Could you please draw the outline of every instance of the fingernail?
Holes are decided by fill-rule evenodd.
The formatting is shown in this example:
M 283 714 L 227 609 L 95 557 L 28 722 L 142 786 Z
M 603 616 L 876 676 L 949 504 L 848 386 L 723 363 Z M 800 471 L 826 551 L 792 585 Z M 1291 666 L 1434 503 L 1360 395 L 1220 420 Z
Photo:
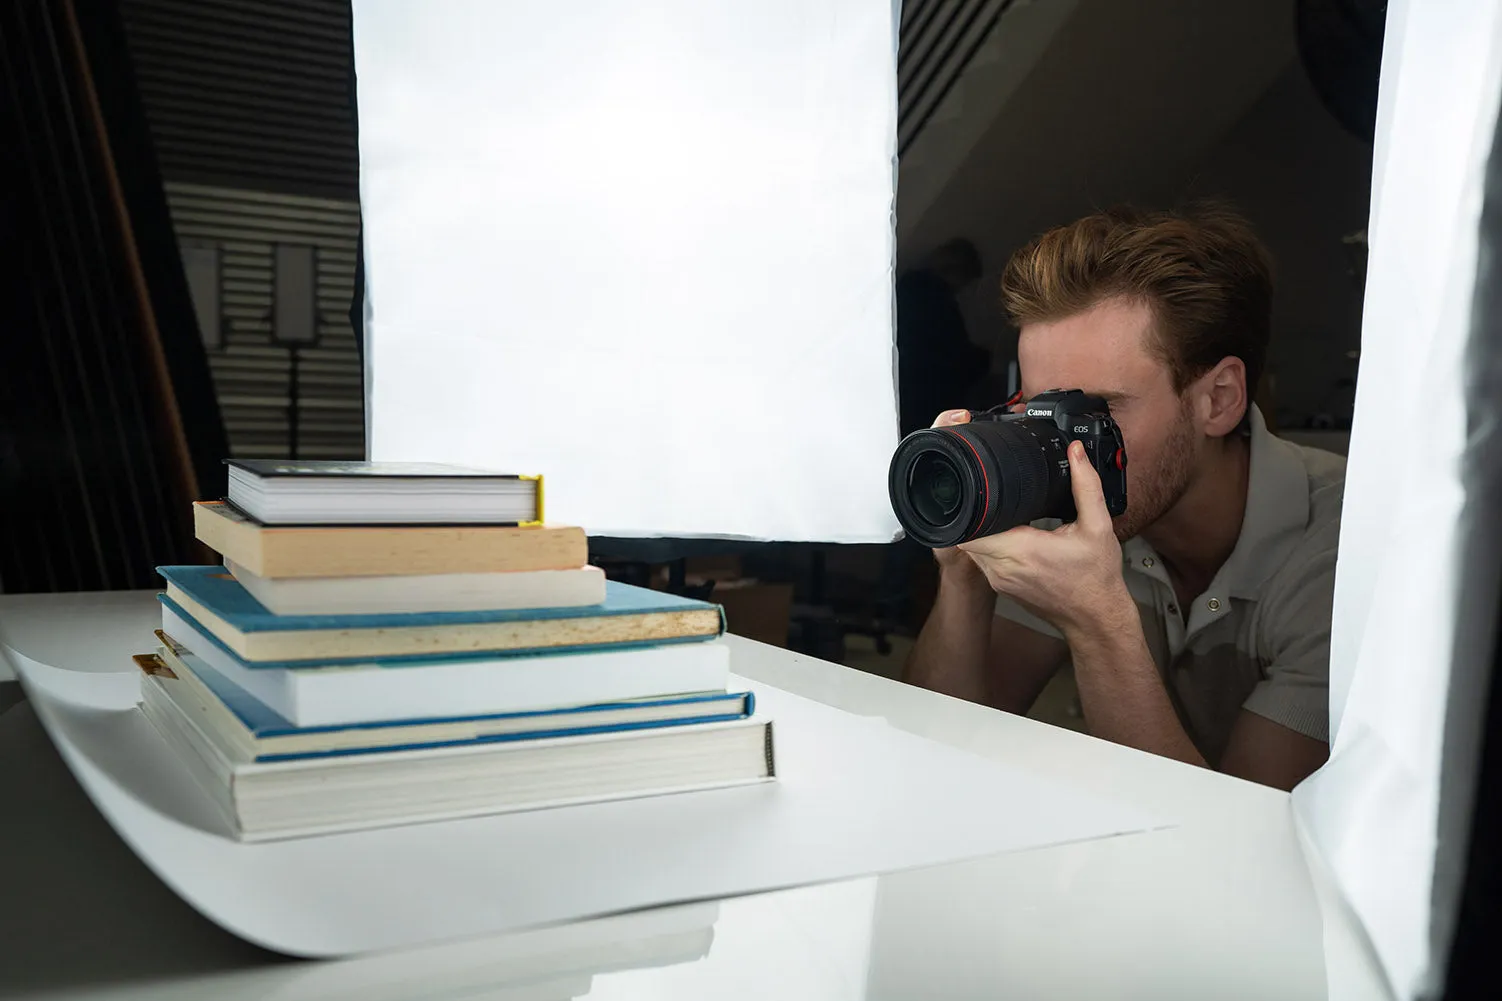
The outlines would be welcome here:
M 968 417 L 968 411 L 963 409 L 951 410 L 944 415 L 944 419 L 951 421 L 957 421 Z

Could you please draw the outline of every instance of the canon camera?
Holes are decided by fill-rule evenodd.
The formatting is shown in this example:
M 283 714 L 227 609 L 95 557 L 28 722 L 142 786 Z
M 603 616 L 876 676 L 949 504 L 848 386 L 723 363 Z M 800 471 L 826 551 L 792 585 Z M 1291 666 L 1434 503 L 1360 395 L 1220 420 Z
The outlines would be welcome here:
M 1071 441 L 1082 441 L 1087 459 L 1100 476 L 1107 507 L 1114 517 L 1126 511 L 1126 455 L 1120 430 L 1103 399 L 1077 390 L 1049 390 L 1030 399 L 1016 413 L 1007 405 L 972 414 L 968 423 L 916 431 L 903 439 L 894 453 L 889 472 L 889 495 L 897 517 L 909 537 L 930 548 L 948 547 L 1041 519 L 1074 520 L 1075 514 L 1067 450 Z

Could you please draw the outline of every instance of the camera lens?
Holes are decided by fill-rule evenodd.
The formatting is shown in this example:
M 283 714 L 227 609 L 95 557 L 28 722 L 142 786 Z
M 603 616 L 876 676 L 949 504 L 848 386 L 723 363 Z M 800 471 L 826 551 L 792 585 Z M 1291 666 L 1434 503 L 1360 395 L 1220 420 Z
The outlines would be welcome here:
M 1065 434 L 1051 421 L 1014 414 L 958 425 L 917 431 L 903 439 L 895 452 L 889 472 L 889 492 L 895 513 L 909 537 L 930 548 L 948 547 L 1049 516 L 1070 519 L 1074 517 Z
M 921 453 L 913 465 L 909 480 L 909 488 L 914 508 L 920 517 L 935 526 L 944 525 L 953 519 L 960 506 L 961 498 L 960 472 L 948 457 L 936 452 Z

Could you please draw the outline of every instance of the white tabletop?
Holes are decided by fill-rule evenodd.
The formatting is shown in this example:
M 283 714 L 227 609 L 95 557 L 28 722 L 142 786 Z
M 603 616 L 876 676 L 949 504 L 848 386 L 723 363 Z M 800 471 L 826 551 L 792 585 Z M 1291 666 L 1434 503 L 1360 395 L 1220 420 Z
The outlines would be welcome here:
M 240 942 L 199 916 L 153 877 L 89 805 L 24 702 L 0 718 L 0 992 L 70 997 L 363 998 L 948 998 L 1378 998 L 1387 996 L 1368 947 L 1317 861 L 1308 861 L 1285 794 L 747 640 L 732 638 L 735 673 L 986 756 L 1002 759 L 1070 785 L 1134 800 L 1179 823 L 1174 829 L 1057 847 L 860 880 L 645 912 L 510 935 L 328 963 L 287 961 Z M 151 592 L 0 597 L 0 639 L 43 664 L 68 642 L 60 624 L 86 622 L 91 639 L 126 650 L 158 612 Z

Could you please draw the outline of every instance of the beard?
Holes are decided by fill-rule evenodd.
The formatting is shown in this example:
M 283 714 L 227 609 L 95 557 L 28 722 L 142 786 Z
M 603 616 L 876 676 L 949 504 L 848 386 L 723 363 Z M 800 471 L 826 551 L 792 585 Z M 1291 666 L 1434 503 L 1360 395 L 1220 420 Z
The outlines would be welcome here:
M 1127 512 L 1113 519 L 1113 530 L 1119 541 L 1123 542 L 1139 535 L 1176 505 L 1186 492 L 1191 481 L 1196 451 L 1196 437 L 1187 402 L 1181 407 L 1179 415 L 1154 463 L 1129 484 Z

